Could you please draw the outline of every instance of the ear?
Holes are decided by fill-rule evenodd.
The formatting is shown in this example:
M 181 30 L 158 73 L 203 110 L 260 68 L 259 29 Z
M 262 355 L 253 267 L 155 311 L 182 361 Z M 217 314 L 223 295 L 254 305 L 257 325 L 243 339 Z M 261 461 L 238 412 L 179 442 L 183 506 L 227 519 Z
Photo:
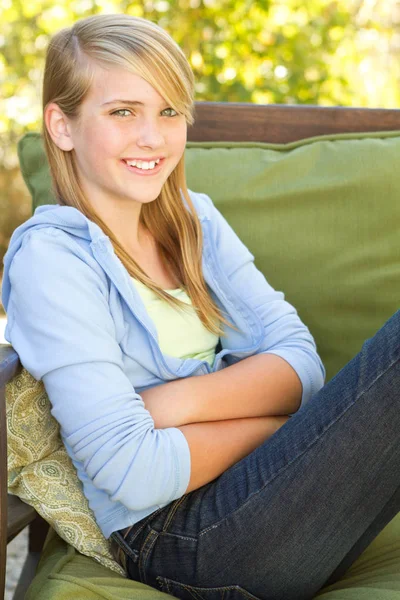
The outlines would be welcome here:
M 44 123 L 54 143 L 61 149 L 65 151 L 69 151 L 73 149 L 74 145 L 72 140 L 69 123 L 67 118 L 57 104 L 53 103 L 49 103 L 45 108 L 44 117 Z

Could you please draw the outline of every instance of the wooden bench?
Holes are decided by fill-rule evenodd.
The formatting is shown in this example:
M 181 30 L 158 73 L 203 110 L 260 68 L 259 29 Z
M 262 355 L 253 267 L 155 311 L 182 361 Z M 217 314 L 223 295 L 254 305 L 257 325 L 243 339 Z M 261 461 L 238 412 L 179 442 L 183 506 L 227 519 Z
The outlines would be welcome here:
M 254 105 L 250 104 L 201 102 L 196 104 L 196 121 L 193 127 L 189 128 L 188 137 L 189 141 L 238 141 L 284 143 L 325 134 L 371 131 L 400 130 L 400 110 L 370 109 L 284 105 Z M 5 407 L 5 385 L 22 369 L 17 355 L 11 346 L 0 345 L 0 532 L 0 598 L 4 597 L 7 544 L 26 527 L 29 526 L 29 542 L 28 555 L 15 594 L 14 598 L 23 598 L 26 590 L 33 577 L 48 528 L 47 523 L 37 515 L 34 509 L 22 502 L 16 497 L 7 494 L 7 437 Z

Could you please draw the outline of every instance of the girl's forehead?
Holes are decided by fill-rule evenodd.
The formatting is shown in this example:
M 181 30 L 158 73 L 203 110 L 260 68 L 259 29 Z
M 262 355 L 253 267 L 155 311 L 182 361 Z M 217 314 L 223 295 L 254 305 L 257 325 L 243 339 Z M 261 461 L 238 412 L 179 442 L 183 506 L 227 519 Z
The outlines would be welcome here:
M 137 74 L 127 69 L 116 67 L 105 69 L 96 69 L 93 78 L 90 90 L 88 96 L 88 100 L 93 100 L 101 106 L 110 102 L 124 100 L 131 102 L 137 102 L 143 104 L 152 104 L 157 105 L 165 101 L 154 87 Z

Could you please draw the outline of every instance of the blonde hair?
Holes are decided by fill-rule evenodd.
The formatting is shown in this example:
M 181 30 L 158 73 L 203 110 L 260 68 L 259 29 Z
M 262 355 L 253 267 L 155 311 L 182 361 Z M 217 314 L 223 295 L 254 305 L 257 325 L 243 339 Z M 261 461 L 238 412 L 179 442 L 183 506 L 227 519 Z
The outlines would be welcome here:
M 79 108 L 90 88 L 94 73 L 93 64 L 112 65 L 129 69 L 143 78 L 159 93 L 174 110 L 184 115 L 189 126 L 194 122 L 194 77 L 188 61 L 180 48 L 165 30 L 147 19 L 120 14 L 92 16 L 78 21 L 71 27 L 63 29 L 52 37 L 47 50 L 43 84 L 43 113 L 50 102 L 55 102 L 68 118 L 79 118 Z M 187 293 L 201 321 L 208 330 L 217 335 L 224 335 L 220 321 L 237 330 L 223 315 L 210 296 L 202 272 L 202 251 L 203 239 L 201 225 L 188 192 L 185 178 L 184 155 L 165 183 L 157 199 L 141 206 L 140 221 L 151 232 L 159 246 L 162 259 Z M 178 308 L 187 309 L 188 305 L 168 293 L 150 279 L 119 242 L 108 226 L 96 213 L 85 196 L 79 182 L 75 162 L 75 151 L 62 151 L 53 141 L 43 120 L 43 137 L 57 203 L 74 207 L 99 226 L 110 239 L 116 254 L 130 275 L 141 282 L 170 304 Z M 181 191 L 190 210 L 184 207 Z

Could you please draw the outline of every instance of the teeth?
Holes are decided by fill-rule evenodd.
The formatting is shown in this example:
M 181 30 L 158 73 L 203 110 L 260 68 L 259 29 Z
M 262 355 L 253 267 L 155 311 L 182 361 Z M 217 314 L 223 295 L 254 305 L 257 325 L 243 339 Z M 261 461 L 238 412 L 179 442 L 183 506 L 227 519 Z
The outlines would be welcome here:
M 149 170 L 154 169 L 155 165 L 156 165 L 160 162 L 160 158 L 155 161 L 148 162 L 146 161 L 136 160 L 130 161 L 126 161 L 129 166 L 135 166 L 138 168 L 145 170 Z

